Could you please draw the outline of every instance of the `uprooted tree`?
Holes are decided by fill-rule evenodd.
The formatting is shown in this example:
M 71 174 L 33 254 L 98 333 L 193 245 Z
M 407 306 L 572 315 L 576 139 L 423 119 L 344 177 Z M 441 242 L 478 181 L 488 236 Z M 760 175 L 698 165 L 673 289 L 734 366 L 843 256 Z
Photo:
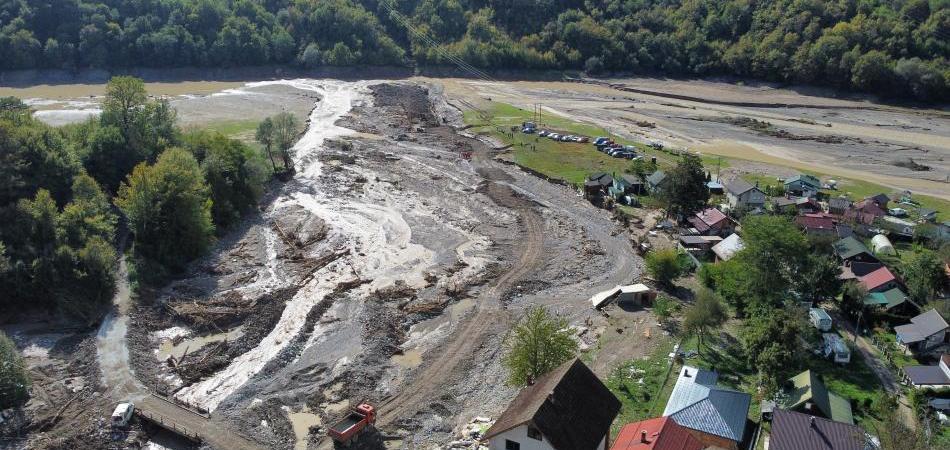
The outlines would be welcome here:
M 534 380 L 575 356 L 579 346 L 571 334 L 566 320 L 552 315 L 543 307 L 538 306 L 528 309 L 512 330 L 505 342 L 506 352 L 503 362 L 509 372 L 509 383 L 514 386 L 523 386 L 531 384 Z

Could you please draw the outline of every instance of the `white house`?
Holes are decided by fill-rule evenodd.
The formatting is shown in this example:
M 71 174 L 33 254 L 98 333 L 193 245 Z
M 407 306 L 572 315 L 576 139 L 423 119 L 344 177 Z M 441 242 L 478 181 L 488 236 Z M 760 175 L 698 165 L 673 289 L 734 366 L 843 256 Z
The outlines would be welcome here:
M 486 432 L 483 440 L 488 440 L 488 447 L 493 450 L 608 450 L 610 427 L 621 406 L 620 402 L 586 365 L 577 359 L 565 363 L 541 377 L 533 384 L 522 389 L 504 412 Z
M 729 205 L 733 209 L 746 209 L 763 208 L 766 200 L 766 194 L 756 186 L 749 183 L 742 178 L 736 177 L 725 184 L 724 186 Z

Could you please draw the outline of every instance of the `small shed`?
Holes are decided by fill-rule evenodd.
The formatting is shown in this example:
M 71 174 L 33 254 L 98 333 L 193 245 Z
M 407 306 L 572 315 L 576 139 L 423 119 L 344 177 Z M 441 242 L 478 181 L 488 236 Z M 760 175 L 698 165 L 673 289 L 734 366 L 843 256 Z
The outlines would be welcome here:
M 590 300 L 594 309 L 601 309 L 611 301 L 615 299 L 619 302 L 629 302 L 641 306 L 647 306 L 652 305 L 657 295 L 656 291 L 641 283 L 623 286 L 619 285 L 613 288 L 598 293 L 592 296 Z
M 896 253 L 892 243 L 885 235 L 881 234 L 876 234 L 871 240 L 873 252 L 876 254 L 882 254 L 893 255 Z
M 851 357 L 851 353 L 849 348 L 837 333 L 823 333 L 823 354 L 827 357 L 832 359 L 835 363 L 846 364 L 850 362 Z

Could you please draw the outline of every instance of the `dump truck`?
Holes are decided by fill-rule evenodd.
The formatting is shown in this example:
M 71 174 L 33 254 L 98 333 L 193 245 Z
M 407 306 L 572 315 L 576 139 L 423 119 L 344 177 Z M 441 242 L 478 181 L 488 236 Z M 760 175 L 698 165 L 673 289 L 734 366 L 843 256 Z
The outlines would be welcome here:
M 362 403 L 351 409 L 348 415 L 329 429 L 328 434 L 336 441 L 345 445 L 349 444 L 368 427 L 373 425 L 376 420 L 376 413 L 375 408 L 371 405 L 366 403 Z

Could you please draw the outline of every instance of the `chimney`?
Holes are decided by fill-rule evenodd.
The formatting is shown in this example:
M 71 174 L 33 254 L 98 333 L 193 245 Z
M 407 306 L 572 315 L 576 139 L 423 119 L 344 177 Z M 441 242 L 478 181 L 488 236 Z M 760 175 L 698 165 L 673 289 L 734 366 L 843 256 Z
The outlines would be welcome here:
M 648 443 L 647 436 L 647 432 L 646 430 L 642 430 L 641 433 L 641 443 Z

